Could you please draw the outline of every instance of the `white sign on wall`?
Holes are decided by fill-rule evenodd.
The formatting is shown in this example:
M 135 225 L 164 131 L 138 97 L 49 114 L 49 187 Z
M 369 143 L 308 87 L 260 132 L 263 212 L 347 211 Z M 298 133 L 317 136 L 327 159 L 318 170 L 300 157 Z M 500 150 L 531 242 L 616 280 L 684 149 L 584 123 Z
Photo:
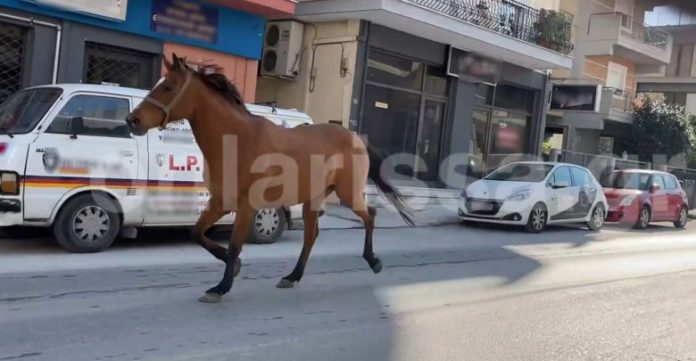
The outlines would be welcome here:
M 25 1 L 35 3 L 41 5 L 49 6 L 68 11 L 81 13 L 86 15 L 102 17 L 113 20 L 125 21 L 126 17 L 128 0 L 23 0 Z

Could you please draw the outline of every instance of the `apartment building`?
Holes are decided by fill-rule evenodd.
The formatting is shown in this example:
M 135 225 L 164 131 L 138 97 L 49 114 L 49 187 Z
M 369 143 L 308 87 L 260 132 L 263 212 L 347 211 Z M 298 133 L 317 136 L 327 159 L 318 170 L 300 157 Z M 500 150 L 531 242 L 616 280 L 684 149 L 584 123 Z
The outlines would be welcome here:
M 673 51 L 673 37 L 665 30 L 647 25 L 644 17 L 664 2 L 659 0 L 562 0 L 563 6 L 575 15 L 575 29 L 574 34 L 575 50 L 573 64 L 569 71 L 557 71 L 553 73 L 554 93 L 548 118 L 545 138 L 552 148 L 592 154 L 621 154 L 624 150 L 632 121 L 632 113 L 638 87 L 638 74 L 653 73 L 669 65 Z M 569 98 L 582 105 L 571 106 L 563 102 Z
M 638 79 L 638 92 L 644 92 L 655 98 L 685 107 L 686 111 L 692 115 L 696 115 L 696 3 L 682 2 L 679 7 L 671 5 L 658 6 L 649 15 L 650 21 L 658 25 L 659 29 L 669 33 L 674 39 L 670 62 L 667 66 L 662 67 L 651 73 L 639 74 Z
M 284 22 L 276 24 L 289 32 L 301 31 L 297 53 L 291 55 L 292 70 L 275 75 L 262 69 L 263 76 L 258 81 L 257 101 L 302 109 L 312 116 L 315 121 L 341 124 L 367 137 L 371 143 L 388 153 L 417 155 L 407 159 L 408 166 L 397 170 L 404 184 L 436 188 L 445 186 L 456 187 L 457 179 L 466 174 L 478 176 L 503 163 L 539 153 L 544 134 L 548 96 L 550 92 L 549 69 L 570 69 L 572 64 L 570 35 L 573 21 L 572 13 L 560 11 L 558 0 L 530 0 L 523 2 L 504 0 L 305 0 L 298 3 L 296 18 L 302 25 L 293 27 Z M 272 54 L 268 69 L 272 69 L 278 59 Z

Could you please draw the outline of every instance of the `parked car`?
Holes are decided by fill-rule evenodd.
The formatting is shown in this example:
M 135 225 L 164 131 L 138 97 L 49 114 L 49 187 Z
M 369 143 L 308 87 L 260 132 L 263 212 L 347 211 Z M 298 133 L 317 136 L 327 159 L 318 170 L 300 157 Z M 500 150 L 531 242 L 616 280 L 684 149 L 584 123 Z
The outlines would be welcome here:
M 674 175 L 663 172 L 647 170 L 618 170 L 602 181 L 605 195 L 609 204 L 608 221 L 627 223 L 638 229 L 646 229 L 651 222 L 672 222 L 677 228 L 684 228 L 688 221 L 688 198 L 680 183 Z
M 51 227 L 58 242 L 67 250 L 77 252 L 99 251 L 108 248 L 121 231 L 153 226 L 190 226 L 196 223 L 199 214 L 206 206 L 209 195 L 203 183 L 204 160 L 187 120 L 171 124 L 164 130 L 154 129 L 143 136 L 132 136 L 124 119 L 146 97 L 147 91 L 120 87 L 78 84 L 65 84 L 30 88 L 16 93 L 0 106 L 0 227 L 15 231 L 19 227 Z M 287 209 L 266 209 L 258 212 L 248 241 L 257 243 L 272 243 L 282 234 L 288 222 L 301 218 L 301 205 Z M 311 118 L 302 112 L 249 104 L 250 111 L 285 127 L 293 127 L 312 123 Z M 218 224 L 227 225 L 234 223 L 234 213 L 223 218 Z
M 458 216 L 464 221 L 492 223 L 524 226 L 526 231 L 535 233 L 542 232 L 548 224 L 577 223 L 584 223 L 592 230 L 598 230 L 603 227 L 608 206 L 600 185 L 590 171 L 585 168 L 569 164 L 542 162 L 519 162 L 505 165 L 484 178 L 473 183 L 462 193 Z

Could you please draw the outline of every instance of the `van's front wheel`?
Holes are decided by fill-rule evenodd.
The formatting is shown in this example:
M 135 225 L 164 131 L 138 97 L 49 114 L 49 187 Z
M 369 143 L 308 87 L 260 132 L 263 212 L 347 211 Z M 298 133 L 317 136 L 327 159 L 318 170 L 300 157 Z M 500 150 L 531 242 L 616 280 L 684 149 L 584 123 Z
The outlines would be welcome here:
M 109 247 L 114 241 L 118 235 L 121 227 L 121 223 L 116 206 L 112 200 L 105 196 L 97 193 L 78 196 L 68 201 L 62 208 L 54 224 L 54 233 L 58 242 L 66 251 L 76 253 L 88 253 L 101 251 Z
M 256 212 L 253 225 L 248 238 L 248 242 L 254 244 L 272 244 L 281 236 L 285 229 L 286 219 L 285 210 L 281 208 L 277 209 L 262 209 Z

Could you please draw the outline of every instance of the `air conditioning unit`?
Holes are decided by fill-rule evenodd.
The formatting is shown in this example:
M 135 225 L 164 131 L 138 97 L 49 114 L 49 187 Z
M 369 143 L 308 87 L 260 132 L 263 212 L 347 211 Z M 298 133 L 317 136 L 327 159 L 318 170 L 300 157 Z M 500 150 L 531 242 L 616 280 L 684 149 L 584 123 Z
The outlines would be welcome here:
M 300 59 L 302 52 L 304 25 L 296 21 L 288 20 L 283 21 L 271 21 L 267 23 L 264 41 L 263 55 L 260 68 L 261 75 L 291 79 L 295 79 L 299 73 Z

